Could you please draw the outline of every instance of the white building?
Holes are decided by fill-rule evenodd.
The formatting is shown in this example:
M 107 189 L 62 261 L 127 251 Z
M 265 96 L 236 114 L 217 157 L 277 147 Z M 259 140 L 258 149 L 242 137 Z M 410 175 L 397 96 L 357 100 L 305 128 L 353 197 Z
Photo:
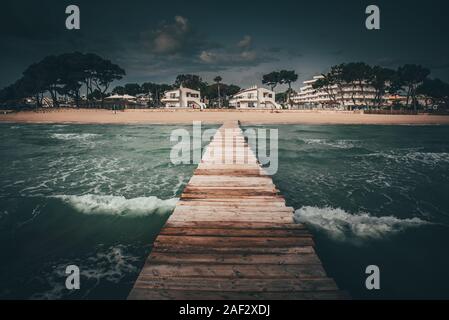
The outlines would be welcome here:
M 148 106 L 149 103 L 153 100 L 152 97 L 151 93 L 147 93 L 145 94 L 140 94 L 136 95 L 136 100 L 138 104 L 144 106 Z
M 372 105 L 376 97 L 376 91 L 372 86 L 366 85 L 361 86 L 350 84 L 346 84 L 339 87 L 335 85 L 327 90 L 322 89 L 318 90 L 313 88 L 313 84 L 320 79 L 324 77 L 320 75 L 321 76 L 314 76 L 312 80 L 304 81 L 305 86 L 300 88 L 300 91 L 296 95 L 291 97 L 292 104 L 301 108 L 324 108 L 329 107 L 352 108 L 357 106 Z
M 200 91 L 195 90 L 187 88 L 181 87 L 174 90 L 166 91 L 162 97 L 161 101 L 165 106 L 167 108 L 198 108 L 203 109 L 207 106 L 201 102 L 201 98 Z
M 265 88 L 261 88 L 254 86 L 247 89 L 241 91 L 234 95 L 230 100 L 230 106 L 234 107 L 238 109 L 281 109 L 281 106 L 275 102 L 275 92 Z

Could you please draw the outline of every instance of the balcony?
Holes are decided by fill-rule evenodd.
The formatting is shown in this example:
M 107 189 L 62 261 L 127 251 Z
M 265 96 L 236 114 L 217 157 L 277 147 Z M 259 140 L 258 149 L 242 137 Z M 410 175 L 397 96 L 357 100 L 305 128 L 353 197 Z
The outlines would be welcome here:
M 179 97 L 165 97 L 161 99 L 161 102 L 178 102 L 180 100 Z

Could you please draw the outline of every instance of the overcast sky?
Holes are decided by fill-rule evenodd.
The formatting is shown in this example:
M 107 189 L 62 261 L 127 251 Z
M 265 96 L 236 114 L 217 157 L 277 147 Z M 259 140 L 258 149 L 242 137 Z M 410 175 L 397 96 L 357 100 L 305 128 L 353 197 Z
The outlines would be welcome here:
M 170 0 L 166 1 L 138 0 L 119 1 L 93 0 L 40 0 L 1 0 L 0 5 L 0 87 L 4 87 L 19 78 L 23 70 L 30 64 L 50 54 L 76 51 L 96 53 L 115 62 L 126 70 L 127 75 L 123 82 L 143 82 L 148 81 L 172 83 L 178 73 L 196 73 L 208 81 L 220 74 L 225 82 L 245 86 L 259 84 L 262 74 L 279 69 L 294 69 L 300 76 L 295 88 L 312 76 L 326 71 L 332 65 L 343 62 L 360 61 L 393 68 L 406 63 L 418 63 L 430 68 L 433 76 L 449 81 L 449 0 L 410 1 L 400 0 L 377 1 L 352 0 L 326 1 L 278 0 L 274 1 L 250 0 Z M 65 6 L 76 3 L 81 9 L 81 31 L 70 31 L 65 28 Z M 381 10 L 381 31 L 368 31 L 365 27 L 365 8 L 370 4 L 377 4 Z

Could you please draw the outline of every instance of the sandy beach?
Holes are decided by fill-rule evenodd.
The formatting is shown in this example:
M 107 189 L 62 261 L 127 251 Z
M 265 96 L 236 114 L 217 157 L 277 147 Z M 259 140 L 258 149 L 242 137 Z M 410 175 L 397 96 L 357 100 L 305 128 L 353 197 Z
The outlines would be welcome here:
M 400 125 L 449 125 L 449 116 L 427 115 L 373 115 L 349 112 L 315 111 L 281 111 L 277 112 L 263 111 L 225 111 L 209 110 L 205 111 L 191 110 L 129 110 L 115 113 L 109 110 L 89 109 L 59 109 L 61 110 L 43 111 L 35 112 L 31 111 L 12 113 L 0 113 L 0 122 L 29 123 L 68 123 L 91 124 L 187 124 L 193 121 L 200 121 L 211 124 L 216 124 L 231 120 L 238 120 L 243 124 L 355 124 Z

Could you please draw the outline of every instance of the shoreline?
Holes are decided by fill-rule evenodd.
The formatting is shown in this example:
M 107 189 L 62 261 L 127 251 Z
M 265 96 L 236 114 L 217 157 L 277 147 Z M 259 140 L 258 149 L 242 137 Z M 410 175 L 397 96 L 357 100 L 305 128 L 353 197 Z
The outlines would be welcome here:
M 226 121 L 240 121 L 242 125 L 275 124 L 331 125 L 449 125 L 449 116 L 445 115 L 392 115 L 364 114 L 360 112 L 334 111 L 289 110 L 273 112 L 262 110 L 209 110 L 205 111 L 193 110 L 166 110 L 158 109 L 154 110 L 142 109 L 121 111 L 114 114 L 111 110 L 97 109 L 61 109 L 42 112 L 30 111 L 22 111 L 15 113 L 0 114 L 0 123 L 59 124 L 119 124 L 123 125 L 142 124 L 167 125 L 190 124 L 194 121 L 200 121 L 206 124 L 220 124 Z

